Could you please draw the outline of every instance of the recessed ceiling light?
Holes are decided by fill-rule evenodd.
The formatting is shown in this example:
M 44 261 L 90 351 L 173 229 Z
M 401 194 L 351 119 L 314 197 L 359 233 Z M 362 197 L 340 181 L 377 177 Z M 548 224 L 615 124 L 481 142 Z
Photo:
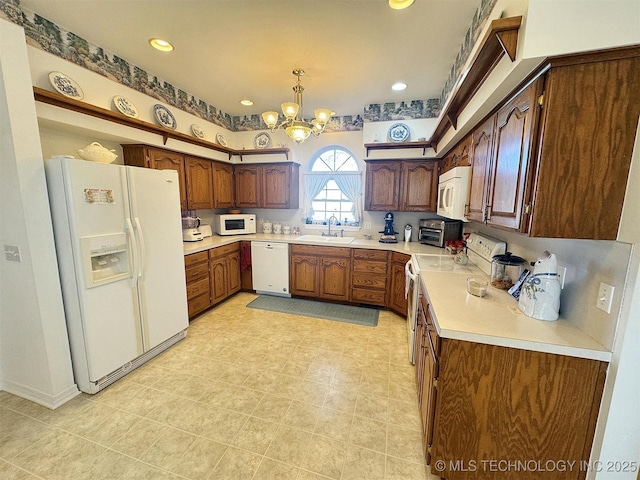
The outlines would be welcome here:
M 393 84 L 391 88 L 395 91 L 401 91 L 406 89 L 408 85 L 402 82 L 398 82 L 394 84 Z
M 407 8 L 413 4 L 415 0 L 389 0 L 389 6 L 393 9 L 399 10 Z
M 241 104 L 245 106 L 251 106 L 253 105 L 253 101 L 249 99 L 244 99 L 240 101 Z
M 149 40 L 149 44 L 153 47 L 161 51 L 168 52 L 173 50 L 174 48 L 172 44 L 167 41 L 157 38 L 152 38 L 150 39 Z

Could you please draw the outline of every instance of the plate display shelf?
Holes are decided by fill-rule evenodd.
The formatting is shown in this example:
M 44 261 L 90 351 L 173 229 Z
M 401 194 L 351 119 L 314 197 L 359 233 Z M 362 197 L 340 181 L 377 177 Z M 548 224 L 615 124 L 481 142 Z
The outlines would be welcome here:
M 37 101 L 98 118 L 127 126 L 162 136 L 164 145 L 170 138 L 228 154 L 229 161 L 233 156 L 239 156 L 242 162 L 243 156 L 283 154 L 289 160 L 289 148 L 275 148 L 238 150 L 223 146 L 189 135 L 134 118 L 125 116 L 119 113 L 84 102 L 47 90 L 33 86 L 34 98 Z
M 413 142 L 398 142 L 370 143 L 364 144 L 366 151 L 366 155 L 368 158 L 370 150 L 384 150 L 407 149 L 420 148 L 423 150 L 422 155 L 425 156 L 427 148 L 433 147 L 429 141 L 415 141 Z

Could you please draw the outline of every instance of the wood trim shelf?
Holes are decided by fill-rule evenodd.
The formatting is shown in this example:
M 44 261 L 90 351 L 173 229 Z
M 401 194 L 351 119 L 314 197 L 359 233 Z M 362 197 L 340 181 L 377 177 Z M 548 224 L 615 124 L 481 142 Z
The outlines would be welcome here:
M 387 143 L 374 143 L 364 144 L 366 151 L 367 158 L 370 150 L 389 150 L 400 149 L 423 148 L 423 155 L 427 154 L 426 153 L 426 149 L 432 147 L 431 142 L 429 141 L 420 141 L 416 142 Z
M 441 119 L 429 141 L 435 150 L 437 145 L 451 125 L 456 130 L 458 114 L 462 111 L 481 86 L 502 57 L 506 53 L 513 63 L 516 57 L 518 34 L 522 19 L 521 15 L 515 17 L 501 18 L 493 21 L 481 42 L 481 46 L 475 55 L 468 70 L 464 73 L 453 91 L 449 102 L 445 105 Z
M 34 97 L 36 101 L 48 104 L 130 127 L 160 135 L 165 145 L 169 138 L 200 146 L 227 154 L 230 160 L 232 156 L 239 156 L 242 162 L 243 156 L 259 155 L 284 154 L 289 161 L 289 148 L 250 149 L 244 150 L 237 150 L 226 147 L 182 133 L 171 130 L 134 118 L 127 117 L 112 111 L 83 102 L 34 86 Z

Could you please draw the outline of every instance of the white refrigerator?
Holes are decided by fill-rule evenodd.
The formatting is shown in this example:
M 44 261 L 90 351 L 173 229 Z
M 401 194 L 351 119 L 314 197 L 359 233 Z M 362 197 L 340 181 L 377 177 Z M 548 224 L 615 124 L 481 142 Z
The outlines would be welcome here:
M 157 170 L 92 162 L 65 157 L 55 157 L 46 161 L 45 165 L 56 247 L 75 378 L 80 390 L 89 393 L 96 393 L 184 338 L 188 327 L 188 318 L 178 177 L 174 170 Z

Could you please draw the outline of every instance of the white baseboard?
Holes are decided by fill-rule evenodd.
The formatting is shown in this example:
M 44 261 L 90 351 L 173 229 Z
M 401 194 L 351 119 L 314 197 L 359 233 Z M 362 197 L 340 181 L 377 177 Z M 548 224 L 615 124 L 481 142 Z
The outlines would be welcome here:
M 72 385 L 63 391 L 56 394 L 50 394 L 38 391 L 38 390 L 10 381 L 4 381 L 0 386 L 0 390 L 2 390 L 34 402 L 53 410 L 57 408 L 81 393 L 75 384 Z

